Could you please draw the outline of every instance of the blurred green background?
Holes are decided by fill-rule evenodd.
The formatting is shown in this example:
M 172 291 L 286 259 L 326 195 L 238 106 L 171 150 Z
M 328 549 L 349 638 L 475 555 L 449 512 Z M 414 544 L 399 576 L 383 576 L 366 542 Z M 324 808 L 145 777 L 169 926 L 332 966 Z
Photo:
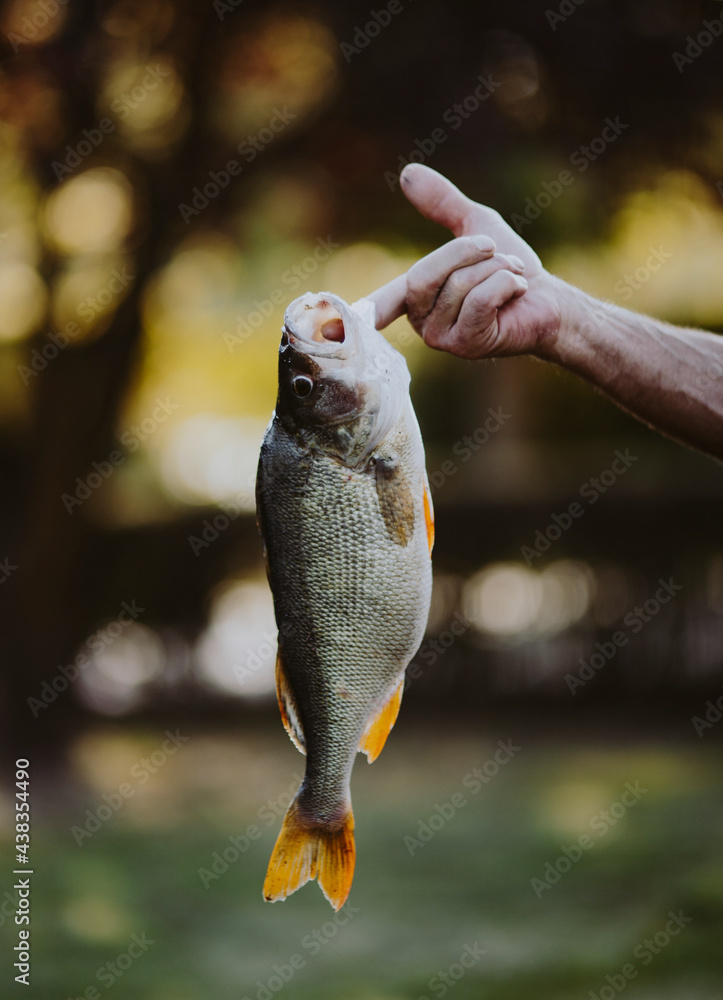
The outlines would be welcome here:
M 408 206 L 395 177 L 409 158 L 427 163 L 503 214 L 555 272 L 608 302 L 719 332 L 723 329 L 723 40 L 721 3 L 590 0 L 578 4 L 328 3 L 13 0 L 0 10 L 0 606 L 3 901 L 0 908 L 4 996 L 26 988 L 12 982 L 14 760 L 31 759 L 33 821 L 33 996 L 177 999 L 286 996 L 392 1000 L 423 997 L 613 997 L 624 989 L 641 998 L 722 996 L 721 736 L 716 705 L 723 683 L 723 491 L 719 464 L 648 430 L 575 378 L 526 358 L 472 364 L 426 350 L 402 319 L 385 332 L 409 361 L 437 514 L 434 597 L 427 638 L 411 667 L 401 717 L 379 762 L 353 775 L 359 863 L 344 925 L 313 885 L 273 908 L 260 900 L 263 875 L 286 799 L 304 764 L 281 729 L 273 693 L 275 630 L 252 509 L 259 442 L 274 405 L 277 345 L 285 306 L 303 291 L 329 290 L 351 301 L 378 287 L 450 237 Z M 677 935 L 665 930 L 670 911 L 691 919 Z M 562 530 L 560 517 L 576 501 L 585 514 Z M 500 765 L 499 740 L 522 748 Z M 610 472 L 617 452 L 630 456 L 628 471 Z M 626 783 L 648 790 L 625 806 Z M 661 581 L 672 581 L 674 597 L 661 602 Z M 722 373 L 704 374 L 713 393 Z

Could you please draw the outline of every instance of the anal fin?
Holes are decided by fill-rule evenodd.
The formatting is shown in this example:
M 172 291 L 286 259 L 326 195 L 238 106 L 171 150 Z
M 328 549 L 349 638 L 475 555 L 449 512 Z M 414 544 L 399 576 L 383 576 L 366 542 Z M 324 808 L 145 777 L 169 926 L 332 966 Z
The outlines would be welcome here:
M 385 744 L 387 738 L 396 721 L 398 715 L 404 687 L 404 675 L 400 683 L 378 714 L 369 721 L 360 741 L 359 750 L 367 755 L 369 763 L 373 762 L 378 756 Z
M 276 688 L 279 707 L 283 724 L 290 738 L 299 751 L 304 754 L 306 753 L 305 738 L 299 717 L 294 695 L 287 678 L 283 662 L 281 650 L 277 652 L 276 669 Z

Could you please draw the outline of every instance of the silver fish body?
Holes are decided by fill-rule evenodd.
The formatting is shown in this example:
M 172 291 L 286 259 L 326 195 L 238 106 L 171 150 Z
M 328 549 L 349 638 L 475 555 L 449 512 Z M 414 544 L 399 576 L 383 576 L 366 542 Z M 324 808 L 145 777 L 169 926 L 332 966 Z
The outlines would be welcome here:
M 356 754 L 362 749 L 372 761 L 380 751 L 398 713 L 406 667 L 422 640 L 430 603 L 432 513 L 420 432 L 409 398 L 409 374 L 402 356 L 376 331 L 367 313 L 326 292 L 299 298 L 287 310 L 279 360 L 279 393 L 276 410 L 262 444 L 257 489 L 258 512 L 279 633 L 277 680 L 280 707 L 288 733 L 307 758 L 305 778 L 289 810 L 271 860 L 265 886 L 266 899 L 283 898 L 314 876 L 336 909 L 347 897 L 354 868 L 353 817 L 348 786 Z

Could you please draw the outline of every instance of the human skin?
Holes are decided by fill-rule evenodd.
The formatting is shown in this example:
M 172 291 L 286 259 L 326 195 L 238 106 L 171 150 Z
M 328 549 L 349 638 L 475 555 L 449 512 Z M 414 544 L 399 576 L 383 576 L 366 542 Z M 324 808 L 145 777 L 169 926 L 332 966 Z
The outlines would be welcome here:
M 424 216 L 448 228 L 456 237 L 414 264 L 408 271 L 368 296 L 375 303 L 379 330 L 403 314 L 428 346 L 469 360 L 527 354 L 571 371 L 608 395 L 617 404 L 654 429 L 723 460 L 723 336 L 680 327 L 597 300 L 547 271 L 531 247 L 492 209 L 471 200 L 439 173 L 421 164 L 409 164 L 401 174 L 401 188 L 408 199 Z

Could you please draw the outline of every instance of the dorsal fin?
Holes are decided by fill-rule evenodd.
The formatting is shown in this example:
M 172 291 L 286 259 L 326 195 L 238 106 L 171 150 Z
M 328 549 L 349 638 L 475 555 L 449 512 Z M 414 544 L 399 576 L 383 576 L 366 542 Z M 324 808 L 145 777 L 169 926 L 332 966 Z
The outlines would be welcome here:
M 373 762 L 382 750 L 387 738 L 397 719 L 404 687 L 404 677 L 403 675 L 398 686 L 381 709 L 368 723 L 360 741 L 359 751 L 366 753 L 369 763 Z
M 278 650 L 276 664 L 276 685 L 278 702 L 283 724 L 290 738 L 300 752 L 305 754 L 305 738 L 299 717 L 295 699 L 293 692 L 286 676 L 281 649 Z

